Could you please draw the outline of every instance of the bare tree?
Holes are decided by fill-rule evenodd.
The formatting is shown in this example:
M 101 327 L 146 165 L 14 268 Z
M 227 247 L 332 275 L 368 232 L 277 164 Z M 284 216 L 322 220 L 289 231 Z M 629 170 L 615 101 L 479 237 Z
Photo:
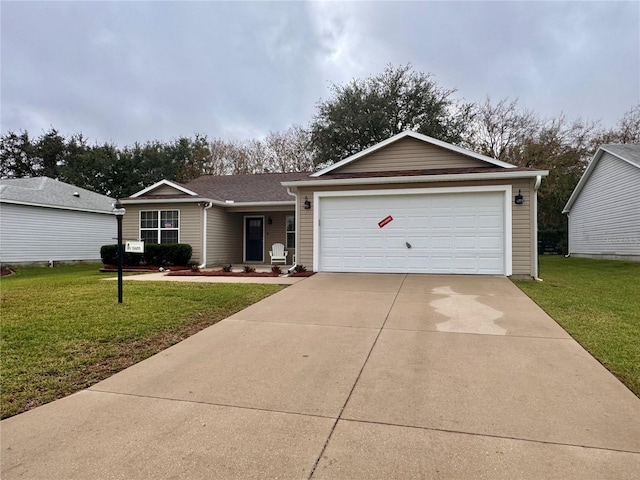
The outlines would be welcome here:
M 536 132 L 541 127 L 541 122 L 532 111 L 518 109 L 517 99 L 511 101 L 507 98 L 501 100 L 495 104 L 491 104 L 491 100 L 488 96 L 482 105 L 477 106 L 469 130 L 466 145 L 472 150 L 499 160 L 509 161 L 510 152 L 525 143 L 527 139 L 534 137 Z
M 310 141 L 310 133 L 300 126 L 294 125 L 286 130 L 278 132 L 270 132 L 264 141 L 265 147 L 265 167 L 267 171 L 274 172 L 298 172 L 311 171 L 313 168 L 313 153 Z
M 604 132 L 596 138 L 596 145 L 612 143 L 620 143 L 624 144 L 629 143 L 640 143 L 640 103 L 626 112 L 615 128 Z

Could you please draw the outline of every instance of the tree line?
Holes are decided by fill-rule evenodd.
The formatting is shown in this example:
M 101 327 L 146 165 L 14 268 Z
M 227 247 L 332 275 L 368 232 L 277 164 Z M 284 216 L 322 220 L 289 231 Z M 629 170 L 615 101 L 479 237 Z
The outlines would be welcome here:
M 553 118 L 543 118 L 532 111 L 519 108 L 517 100 L 502 99 L 494 103 L 489 97 L 482 104 L 464 103 L 454 97 L 456 90 L 441 88 L 429 74 L 414 71 L 410 65 L 396 67 L 390 65 L 378 75 L 331 86 L 329 98 L 317 102 L 315 114 L 307 127 L 295 125 L 281 132 L 271 132 L 263 139 L 231 141 L 200 134 L 163 142 L 154 140 L 118 148 L 114 143 L 90 144 L 80 132 L 66 137 L 53 127 L 35 139 L 27 131 L 3 133 L 0 139 L 0 177 L 5 178 L 47 176 L 113 197 L 128 196 L 162 179 L 184 183 L 200 176 L 273 172 L 311 171 L 331 164 L 405 130 L 411 130 L 520 166 L 549 170 L 550 174 L 543 182 L 539 194 L 540 229 L 566 230 L 566 221 L 561 210 L 598 146 L 607 143 L 640 143 L 640 105 L 632 106 L 614 128 L 605 128 L 598 122 L 567 118 L 563 113 Z

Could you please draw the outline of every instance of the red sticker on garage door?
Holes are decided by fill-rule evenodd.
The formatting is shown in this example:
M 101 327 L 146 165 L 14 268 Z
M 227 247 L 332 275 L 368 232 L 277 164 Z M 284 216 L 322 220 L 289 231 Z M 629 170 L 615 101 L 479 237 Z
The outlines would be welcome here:
M 393 220 L 393 217 L 389 215 L 390 216 L 388 216 L 379 222 L 378 221 L 378 225 L 381 229 L 382 228 L 388 224 Z

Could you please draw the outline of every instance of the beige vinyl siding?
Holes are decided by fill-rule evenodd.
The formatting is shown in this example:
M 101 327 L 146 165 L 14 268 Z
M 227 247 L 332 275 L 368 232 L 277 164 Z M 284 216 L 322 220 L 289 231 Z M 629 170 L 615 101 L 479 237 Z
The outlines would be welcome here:
M 147 192 L 147 194 L 152 195 L 170 195 L 183 194 L 185 193 L 172 187 L 167 185 L 162 185 L 157 188 L 149 192 Z
M 512 276 L 534 276 L 534 244 L 536 240 L 533 236 L 533 193 L 534 180 L 525 179 L 521 180 L 472 181 L 458 182 L 424 183 L 350 186 L 337 186 L 309 188 L 301 188 L 298 193 L 300 200 L 307 196 L 313 201 L 313 191 L 369 190 L 376 189 L 429 188 L 498 185 L 512 185 L 513 192 L 511 200 L 512 204 Z M 298 256 L 298 263 L 309 267 L 313 267 L 313 207 L 309 210 L 304 210 L 301 202 L 299 213 L 300 217 L 300 224 Z M 524 198 L 524 205 L 514 205 L 513 198 L 520 190 Z
M 244 256 L 244 218 L 249 217 L 264 217 L 264 228 L 265 234 L 263 252 L 264 263 L 270 263 L 269 251 L 274 243 L 283 243 L 286 247 L 286 225 L 285 221 L 286 215 L 293 215 L 294 211 L 289 207 L 289 211 L 258 211 L 240 212 L 218 207 L 212 207 L 208 212 L 207 266 L 212 267 L 221 266 L 227 264 L 238 264 L 243 262 Z M 292 263 L 295 249 L 287 249 L 288 255 L 288 264 Z M 268 223 L 269 218 L 273 219 L 272 224 Z
M 123 235 L 125 239 L 136 240 L 140 238 L 140 211 L 179 210 L 179 242 L 192 245 L 192 256 L 191 260 L 197 262 L 201 262 L 202 246 L 202 231 L 201 227 L 202 219 L 202 207 L 195 203 L 155 203 L 153 204 L 147 204 L 135 205 L 129 204 L 125 205 L 126 213 L 123 219 Z
M 230 213 L 219 207 L 213 207 L 207 211 L 207 217 L 208 223 L 207 230 L 208 234 L 207 243 L 207 266 L 218 266 L 231 263 L 233 264 L 242 262 L 243 255 L 242 251 L 243 245 L 242 213 Z
M 634 259 L 640 257 L 640 169 L 608 153 L 604 152 L 586 182 L 569 213 L 569 254 L 606 258 L 625 258 Z
M 366 156 L 362 157 L 351 163 L 335 170 L 331 173 L 353 173 L 410 170 L 455 168 L 484 167 L 492 166 L 483 161 L 454 152 L 413 138 L 407 137 L 391 144 Z
M 534 255 L 535 251 L 533 242 L 538 240 L 534 238 L 533 232 L 534 228 L 533 218 L 534 212 L 534 205 L 533 201 L 535 194 L 533 188 L 535 181 L 531 179 L 524 179 L 512 182 L 512 196 L 511 200 L 512 210 L 512 263 L 513 275 L 533 276 L 535 263 L 537 260 Z M 524 202 L 522 205 L 515 205 L 514 198 L 520 189 Z
M 281 243 L 284 245 L 287 252 L 287 264 L 293 264 L 293 256 L 295 253 L 295 249 L 286 248 L 286 216 L 295 214 L 292 210 L 288 212 L 274 212 L 265 216 L 265 263 L 270 263 L 269 251 L 274 243 Z M 271 217 L 272 221 L 271 225 L 268 224 L 268 218 Z

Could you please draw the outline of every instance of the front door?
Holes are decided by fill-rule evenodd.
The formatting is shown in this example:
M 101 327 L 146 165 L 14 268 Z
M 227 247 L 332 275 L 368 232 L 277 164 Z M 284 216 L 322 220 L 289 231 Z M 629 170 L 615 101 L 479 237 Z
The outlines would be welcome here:
M 263 254 L 264 250 L 263 246 L 264 240 L 264 217 L 245 217 L 245 262 L 264 262 Z

